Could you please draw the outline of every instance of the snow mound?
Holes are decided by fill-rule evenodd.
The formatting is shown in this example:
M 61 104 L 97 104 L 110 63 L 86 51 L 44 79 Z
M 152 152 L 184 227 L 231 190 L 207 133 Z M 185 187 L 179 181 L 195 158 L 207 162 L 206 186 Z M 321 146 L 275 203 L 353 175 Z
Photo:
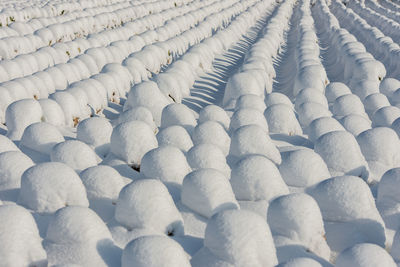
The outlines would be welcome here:
M 128 97 L 124 105 L 124 111 L 130 108 L 138 106 L 144 106 L 150 110 L 157 125 L 161 125 L 161 117 L 163 108 L 171 103 L 159 89 L 156 82 L 150 81 L 145 81 L 135 85 L 129 92 Z
M 104 158 L 109 151 L 111 135 L 113 130 L 111 123 L 107 119 L 99 117 L 91 117 L 93 118 L 88 118 L 80 122 L 77 127 L 77 139 L 93 147 L 93 148 L 98 155 Z
M 254 154 L 260 154 L 268 158 L 277 164 L 281 164 L 281 157 L 279 152 L 267 133 L 263 128 L 257 125 L 247 125 L 241 127 L 234 132 L 231 137 L 230 155 L 235 157 L 240 158 L 247 155 Z
M 164 128 L 174 125 L 180 125 L 182 126 L 191 134 L 193 130 L 197 123 L 193 111 L 183 104 L 174 103 L 167 106 L 162 110 L 161 123 L 161 127 Z
M 136 106 L 121 113 L 118 118 L 118 124 L 120 123 L 137 120 L 142 121 L 148 124 L 155 133 L 157 132 L 157 126 L 154 121 L 153 116 L 151 112 L 148 108 L 141 106 Z
M 278 197 L 269 204 L 267 216 L 268 223 L 274 236 L 281 236 L 290 240 L 289 244 L 295 244 L 303 246 L 309 251 L 329 261 L 330 254 L 330 250 L 324 238 L 325 232 L 324 225 L 321 213 L 317 203 L 311 196 L 301 193 L 297 193 Z M 279 242 L 275 242 L 278 247 Z
M 49 156 L 54 146 L 59 143 L 65 141 L 64 137 L 56 127 L 51 124 L 43 122 L 40 122 L 29 125 L 25 130 L 22 136 L 20 144 L 21 145 L 28 148 L 40 153 L 45 154 Z
M 140 166 L 141 161 L 143 156 L 150 150 L 157 147 L 158 143 L 151 128 L 144 122 L 140 121 L 131 121 L 129 122 L 121 123 L 114 128 L 111 136 L 110 151 L 114 154 L 119 158 L 136 167 Z
M 42 267 L 47 266 L 47 258 L 46 251 L 42 248 L 42 243 L 36 223 L 31 213 L 22 207 L 17 205 L 0 205 L 0 256 L 3 266 L 35 266 Z
M 351 94 L 351 90 L 343 83 L 339 82 L 332 82 L 328 84 L 325 89 L 325 94 L 327 99 L 329 103 L 333 103 L 339 97 L 344 95 Z
M 121 251 L 113 243 L 111 235 L 107 227 L 101 219 L 97 216 L 95 212 L 88 208 L 75 206 L 63 208 L 57 211 L 50 220 L 47 230 L 46 237 L 44 241 L 44 246 L 48 256 L 49 265 L 60 264 L 76 264 L 84 266 L 112 266 L 120 264 Z
M 395 131 L 389 128 L 383 127 L 379 127 L 367 130 L 358 135 L 357 140 L 360 146 L 362 152 L 364 156 L 367 161 L 372 174 L 374 180 L 379 181 L 384 173 L 388 170 L 396 167 L 400 167 L 400 142 L 398 137 Z
M 279 170 L 285 183 L 289 186 L 302 188 L 311 186 L 316 184 L 331 177 L 330 173 L 327 166 L 319 154 L 310 149 L 303 148 L 285 152 L 282 153 L 282 162 L 279 166 Z
M 262 98 L 260 96 L 251 94 L 246 94 L 248 95 L 243 95 L 238 98 L 236 104 L 235 110 L 237 110 L 247 108 L 252 108 L 262 112 L 266 109 L 266 105 Z
M 42 121 L 43 112 L 41 107 L 38 101 L 31 99 L 23 99 L 14 102 L 7 107 L 5 117 L 7 128 L 8 129 L 7 136 L 12 140 L 20 140 L 26 127 L 33 123 Z
M 90 146 L 80 141 L 76 140 L 68 140 L 54 146 L 52 150 L 50 155 L 51 161 L 56 162 L 61 162 L 66 164 L 77 171 L 78 173 L 85 169 L 89 167 L 96 166 L 97 164 L 97 157 L 95 153 Z
M 339 119 L 343 117 L 351 114 L 355 114 L 363 116 L 367 118 L 368 118 L 368 116 L 365 111 L 364 106 L 360 99 L 357 95 L 352 94 L 349 94 L 338 97 L 333 104 L 332 111 L 335 116 Z
M 295 108 L 297 111 L 301 104 L 309 102 L 317 103 L 328 108 L 328 102 L 325 96 L 320 90 L 312 88 L 303 88 L 296 97 L 295 102 Z
M 116 207 L 115 218 L 120 224 L 131 230 L 137 228 L 146 228 L 153 230 L 157 233 L 174 236 L 183 234 L 183 220 L 173 201 L 173 200 L 166 187 L 160 181 L 153 179 L 141 179 L 133 182 L 125 186 L 120 192 Z
M 115 169 L 109 166 L 105 165 L 99 165 L 86 169 L 80 173 L 80 177 L 86 189 L 88 199 L 90 203 L 90 208 L 94 210 L 105 221 L 113 217 L 114 207 L 116 204 L 119 194 L 121 190 L 126 184 L 125 180 L 122 177 Z
M 18 151 L 8 151 L 6 152 L 0 153 L 0 190 L 5 190 L 16 189 L 21 186 L 21 179 L 22 175 L 26 170 L 34 165 L 31 159 L 23 153 Z
M 157 267 L 161 266 L 168 267 L 191 267 L 188 257 L 183 249 L 177 242 L 170 238 L 163 236 L 143 236 L 132 241 L 124 248 L 122 255 L 122 267 L 128 267 L 132 266 L 139 267 Z
M 233 168 L 231 174 L 231 184 L 236 197 L 239 200 L 245 200 L 252 201 L 265 200 L 270 201 L 279 196 L 290 193 L 280 174 L 278 169 L 274 163 L 266 157 L 259 155 L 250 155 L 242 158 Z
M 51 213 L 65 206 L 75 205 L 87 207 L 89 205 L 86 194 L 85 188 L 76 172 L 67 165 L 57 162 L 48 162 L 36 165 L 30 168 L 23 173 L 21 181 L 21 187 L 18 202 L 23 205 L 37 212 L 44 213 Z
M 173 146 L 162 146 L 149 151 L 143 157 L 141 166 L 140 171 L 145 177 L 158 179 L 165 183 L 170 191 L 175 200 L 178 195 L 180 194 L 179 191 L 182 184 L 184 178 L 191 170 L 185 156 L 181 150 Z
M 214 105 L 209 105 L 200 110 L 199 115 L 198 122 L 199 124 L 208 121 L 215 121 L 219 123 L 223 126 L 225 130 L 229 130 L 230 119 L 226 112 L 221 107 Z
M 236 111 L 234 113 L 231 118 L 230 126 L 229 127 L 229 131 L 233 133 L 234 132 L 239 128 L 243 126 L 248 125 L 254 124 L 259 126 L 267 132 L 268 132 L 268 125 L 263 113 L 256 109 L 252 108 L 244 108 Z
M 215 121 L 207 121 L 198 124 L 195 128 L 192 135 L 193 142 L 195 145 L 207 143 L 216 145 L 221 149 L 225 156 L 229 153 L 230 141 L 231 141 L 229 136 L 221 124 Z
M 333 176 L 350 175 L 358 176 L 368 181 L 369 176 L 369 170 L 368 165 L 354 136 L 348 132 L 344 131 L 334 131 L 323 135 L 316 141 L 314 151 L 321 155 L 328 167 L 330 172 Z
M 234 103 L 240 96 L 250 94 L 254 94 L 258 96 L 262 97 L 264 93 L 264 89 L 254 76 L 254 75 L 248 72 L 241 72 L 233 75 L 229 78 L 225 88 L 223 100 L 223 106 L 234 106 L 233 102 Z
M 242 210 L 226 210 L 215 215 L 208 221 L 205 234 L 204 243 L 204 248 L 199 251 L 192 259 L 192 266 L 205 266 L 203 261 L 207 261 L 202 254 L 206 252 L 213 260 L 224 264 L 215 264 L 210 266 L 236 266 L 240 267 L 249 266 L 274 266 L 278 264 L 275 248 L 270 230 L 265 220 L 254 212 Z
M 342 131 L 346 130 L 344 128 L 335 118 L 331 117 L 321 117 L 311 122 L 308 128 L 308 135 L 310 140 L 314 143 L 318 140 L 318 138 L 327 133 L 334 131 Z
M 66 120 L 64 112 L 60 105 L 55 101 L 52 99 L 39 99 L 38 101 L 42 109 L 43 113 L 43 121 L 52 124 L 56 126 L 63 126 L 66 124 Z
M 376 94 L 372 94 L 366 97 L 363 102 L 365 107 L 365 109 L 368 115 L 371 117 L 373 116 L 374 112 L 383 107 L 391 105 L 387 97 L 383 94 L 379 93 L 374 93 Z
M 372 119 L 372 127 L 391 127 L 392 123 L 397 119 L 400 118 L 400 110 L 398 107 L 394 106 L 387 106 L 379 109 L 373 114 Z
M 395 267 L 397 266 L 392 258 L 385 249 L 374 244 L 364 243 L 362 244 L 358 244 L 348 248 L 339 254 L 335 266 L 340 267 L 369 267 L 380 266 Z
M 174 146 L 180 149 L 184 152 L 186 152 L 193 146 L 193 142 L 191 138 L 186 129 L 181 126 L 177 125 L 175 125 L 163 129 L 157 134 L 157 138 L 159 146 L 168 145 Z
M 312 121 L 318 118 L 324 117 L 328 117 L 332 116 L 332 114 L 327 107 L 318 103 L 312 102 L 306 102 L 302 104 L 301 104 L 297 110 L 298 114 L 299 121 L 303 129 L 308 129 L 307 128 Z
M 345 129 L 356 137 L 357 136 L 361 133 L 369 129 L 371 129 L 371 121 L 363 115 L 351 114 L 344 117 L 340 120 Z
M 273 105 L 280 104 L 284 104 L 291 108 L 292 109 L 294 109 L 294 107 L 292 103 L 289 98 L 285 95 L 281 93 L 276 92 L 272 92 L 272 93 L 266 95 L 265 101 L 266 105 L 267 108 Z
M 230 172 L 231 172 L 230 168 L 227 164 L 225 156 L 218 146 L 211 144 L 202 144 L 193 146 L 188 152 L 187 155 L 187 160 L 189 164 L 192 169 L 211 168 L 218 170 L 223 173 L 226 178 L 230 179 Z
M 300 125 L 292 108 L 285 104 L 275 104 L 271 105 L 265 110 L 264 115 L 268 123 L 269 131 L 272 133 L 280 133 L 290 135 L 302 135 L 302 129 Z
M 227 209 L 238 209 L 239 207 L 238 203 L 237 203 L 228 179 L 220 172 L 214 169 L 201 169 L 189 173 L 185 178 L 183 182 L 181 197 L 181 200 L 184 205 L 201 215 L 208 218 L 221 211 Z

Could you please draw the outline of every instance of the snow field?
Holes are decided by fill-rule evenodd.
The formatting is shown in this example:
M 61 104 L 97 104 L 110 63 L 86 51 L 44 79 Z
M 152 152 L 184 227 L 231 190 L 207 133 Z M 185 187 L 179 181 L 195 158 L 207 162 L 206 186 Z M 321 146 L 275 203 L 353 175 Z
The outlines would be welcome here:
M 400 173 L 400 98 L 398 28 L 400 21 L 400 3 L 395 1 L 257 0 L 184 0 L 174 1 L 66 0 L 25 2 L 10 0 L 0 3 L 0 242 L 0 266 L 194 266 L 198 267 L 295 266 L 396 266 L 400 264 L 400 200 L 398 192 Z

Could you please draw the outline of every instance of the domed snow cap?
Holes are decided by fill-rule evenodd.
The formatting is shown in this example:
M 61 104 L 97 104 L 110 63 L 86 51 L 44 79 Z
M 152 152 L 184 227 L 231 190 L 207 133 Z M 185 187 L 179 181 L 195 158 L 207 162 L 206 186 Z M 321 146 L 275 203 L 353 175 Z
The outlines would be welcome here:
M 140 228 L 146 228 L 168 235 L 179 235 L 183 234 L 183 220 L 173 201 L 173 200 L 166 187 L 160 181 L 153 179 L 142 179 L 133 182 L 124 187 L 121 191 L 118 199 L 115 214 L 115 219 L 122 225 L 129 229 Z
M 80 122 L 77 127 L 77 139 L 93 147 L 95 151 L 98 155 L 103 157 L 109 152 L 111 135 L 113 130 L 111 123 L 107 119 L 99 117 L 91 117 L 93 118 L 88 118 Z
M 187 175 L 184 180 L 182 189 L 181 200 L 184 205 L 203 216 L 208 218 L 221 211 L 227 209 L 238 209 L 239 206 L 232 191 L 232 189 L 228 179 L 220 172 L 214 169 L 201 169 L 192 172 Z
M 230 177 L 230 168 L 227 163 L 225 156 L 218 146 L 211 144 L 199 144 L 201 145 L 196 145 L 189 150 L 187 154 L 187 160 L 189 164 L 192 169 L 211 168 L 218 170 L 223 173 L 228 180 Z
M 364 106 L 360 99 L 357 95 L 352 94 L 348 94 L 348 95 L 341 96 L 337 98 L 333 104 L 332 110 L 334 115 L 339 118 L 352 114 L 355 114 L 363 116 L 368 117 L 365 111 Z
M 214 215 L 208 222 L 205 233 L 204 246 L 214 255 L 220 259 L 228 262 L 235 266 L 275 266 L 278 262 L 275 248 L 271 233 L 267 223 L 264 218 L 251 211 L 241 210 L 226 210 Z
M 377 198 L 377 203 L 378 207 L 383 207 L 387 205 L 392 206 L 394 206 L 400 203 L 400 196 L 398 193 L 398 188 L 400 184 L 400 168 L 394 168 L 389 170 L 382 176 L 382 177 L 378 185 Z
M 188 257 L 182 247 L 177 242 L 170 238 L 163 236 L 142 236 L 130 242 L 125 248 L 122 255 L 122 267 L 129 267 L 133 266 L 138 267 L 157 267 L 161 266 L 166 267 L 191 267 Z
M 136 106 L 121 113 L 118 118 L 118 124 L 120 123 L 137 120 L 145 122 L 149 125 L 154 132 L 155 134 L 157 131 L 157 127 L 154 121 L 153 116 L 151 112 L 148 108 L 141 106 Z
M 310 140 L 315 143 L 319 137 L 327 133 L 334 131 L 342 131 L 346 130 L 344 128 L 335 118 L 331 117 L 321 117 L 311 122 L 308 128 L 308 135 Z
M 264 129 L 267 133 L 268 131 L 268 125 L 266 120 L 262 112 L 258 111 L 257 109 L 249 108 L 243 108 L 245 109 L 240 109 L 234 112 L 234 113 L 231 118 L 230 126 L 229 127 L 229 131 L 232 133 L 236 131 L 239 128 L 243 126 L 252 124 L 257 125 Z
M 109 199 L 114 202 L 118 199 L 118 195 L 121 190 L 126 184 L 124 180 L 120 174 L 113 168 L 109 166 L 105 165 L 99 165 L 92 167 L 88 168 L 81 172 L 80 175 L 82 181 L 85 187 L 87 192 L 87 196 L 89 200 L 94 199 Z
M 56 126 L 64 126 L 66 118 L 65 117 L 64 112 L 60 105 L 55 101 L 51 99 L 39 99 L 38 101 L 41 106 L 43 113 L 43 121 L 52 124 Z
M 189 109 L 186 105 L 182 104 L 174 103 L 167 106 L 163 109 L 162 114 L 161 127 L 164 128 L 174 125 L 180 125 L 184 127 L 189 133 L 193 133 L 192 132 L 197 123 L 193 111 Z
M 159 146 L 168 145 L 174 146 L 180 149 L 184 152 L 187 152 L 193 145 L 192 139 L 191 138 L 186 129 L 181 126 L 177 125 L 175 125 L 163 129 L 157 134 L 157 138 Z
M 161 146 L 150 151 L 144 155 L 140 169 L 140 171 L 145 177 L 158 179 L 165 183 L 168 187 L 171 193 L 175 199 L 180 187 L 182 183 L 184 178 L 191 170 L 185 156 L 181 150 L 173 146 Z
M 379 93 L 375 93 L 368 96 L 364 99 L 364 106 L 367 113 L 370 117 L 374 114 L 374 112 L 383 107 L 391 105 L 387 97 L 383 94 Z
M 298 115 L 299 121 L 301 125 L 304 129 L 306 129 L 312 121 L 318 118 L 324 117 L 328 117 L 332 116 L 332 115 L 328 108 L 320 104 L 312 102 L 307 102 L 302 104 L 301 104 L 298 109 Z
M 386 78 L 380 83 L 379 88 L 380 92 L 384 94 L 389 97 L 391 97 L 393 93 L 399 89 L 400 87 L 400 81 L 396 79 L 392 78 Z
M 289 98 L 285 95 L 281 93 L 276 92 L 272 92 L 272 93 L 266 95 L 265 101 L 267 108 L 273 105 L 278 104 L 284 104 L 291 108 L 292 109 L 294 109 L 293 105 Z
M 37 212 L 51 213 L 65 206 L 75 205 L 87 207 L 89 205 L 86 194 L 85 188 L 76 172 L 68 166 L 62 163 L 56 162 L 49 162 L 36 165 L 30 168 L 22 175 L 20 192 L 18 202 L 27 207 Z
M 51 161 L 56 162 L 62 162 L 79 172 L 89 167 L 96 166 L 97 164 L 97 158 L 95 152 L 86 144 L 80 141 L 76 140 L 68 140 L 54 146 L 52 150 L 50 155 Z
M 23 153 L 18 151 L 9 151 L 0 153 L 0 190 L 16 189 L 20 187 L 22 174 L 29 168 L 33 166 L 34 164 L 30 158 Z
M 332 176 L 349 175 L 359 176 L 360 177 L 367 181 L 369 177 L 369 170 L 368 165 L 354 136 L 348 132 L 344 131 L 334 131 L 323 135 L 316 141 L 314 149 L 322 157 L 329 169 Z
M 321 263 L 311 258 L 299 257 L 301 258 L 295 258 L 285 262 L 278 265 L 276 266 L 279 267 L 322 267 Z
M 225 130 L 221 124 L 215 121 L 205 121 L 207 122 L 200 123 L 196 126 L 193 132 L 192 137 L 194 145 L 209 143 L 207 144 L 213 144 L 219 147 L 226 157 L 228 154 L 231 140 L 228 134 Z
M 368 219 L 381 222 L 382 220 L 377 210 L 371 191 L 366 183 L 358 177 L 352 176 L 341 176 L 324 180 L 315 187 L 309 190 L 309 194 L 317 201 L 322 213 L 324 220 L 336 222 L 346 222 L 359 219 Z
M 260 96 L 252 94 L 246 94 L 248 95 L 243 95 L 239 97 L 236 103 L 236 104 L 235 110 L 250 108 L 255 109 L 263 113 L 266 108 L 266 105 L 264 101 Z
M 120 264 L 120 250 L 114 246 L 111 235 L 106 225 L 96 213 L 90 209 L 83 207 L 74 206 L 63 208 L 57 211 L 50 220 L 47 230 L 46 237 L 44 241 L 44 245 L 48 256 L 49 265 L 60 264 L 78 264 L 84 266 L 103 266 L 116 265 Z
M 328 84 L 325 89 L 325 94 L 327 99 L 329 103 L 331 103 L 335 102 L 336 99 L 341 96 L 351 94 L 351 90 L 343 83 L 339 82 L 332 82 Z
M 42 267 L 47 266 L 47 256 L 45 251 L 42 246 L 42 241 L 35 221 L 31 213 L 22 207 L 17 205 L 0 205 L 0 244 L 2 244 L 0 248 L 0 256 L 3 266 L 35 266 Z
M 161 119 L 162 111 L 170 102 L 159 89 L 156 83 L 152 81 L 145 81 L 138 84 L 133 87 L 129 92 L 128 97 L 124 105 L 124 111 L 130 108 L 138 106 L 144 106 L 150 110 L 157 125 L 161 125 Z
M 241 127 L 234 132 L 231 138 L 230 155 L 235 157 L 240 158 L 247 155 L 254 154 L 260 154 L 268 158 L 277 164 L 281 164 L 281 157 L 279 152 L 267 133 L 264 129 L 257 125 L 247 125 Z
M 38 122 L 30 125 L 25 130 L 22 136 L 21 140 L 20 145 L 41 153 L 48 155 L 50 154 L 54 146 L 59 143 L 65 141 L 64 137 L 56 127 L 51 124 L 42 122 Z
M 272 133 L 278 133 L 290 135 L 302 135 L 302 129 L 300 125 L 292 108 L 285 104 L 275 104 L 271 105 L 265 110 L 264 115 L 268 123 L 269 131 Z
M 324 94 L 319 90 L 312 88 L 304 88 L 306 89 L 302 89 L 296 97 L 295 102 L 295 109 L 298 110 L 299 106 L 304 103 L 308 102 L 312 102 L 320 104 L 328 108 L 328 102 Z
M 235 74 L 229 78 L 225 88 L 225 91 L 223 99 L 223 106 L 230 106 L 230 105 L 234 106 L 234 103 L 240 96 L 248 94 L 253 94 L 262 97 L 264 93 L 264 89 L 254 76 L 253 74 L 246 72 L 241 72 Z
M 263 200 L 269 201 L 279 196 L 290 193 L 280 174 L 278 169 L 274 163 L 264 156 L 258 155 L 250 155 L 242 158 L 233 168 L 231 174 L 231 182 L 233 190 L 237 199 L 242 200 L 254 201 Z
M 225 130 L 229 130 L 230 119 L 225 110 L 218 106 L 214 105 L 209 105 L 200 110 L 199 115 L 198 122 L 199 124 L 208 121 L 215 121 L 219 123 L 223 126 Z
M 377 245 L 369 243 L 360 243 L 362 244 L 357 244 L 341 252 L 337 258 L 335 266 L 340 267 L 373 267 L 378 266 L 393 267 L 397 266 L 393 259 L 387 252 L 385 249 Z
M 267 220 L 273 234 L 274 235 L 280 235 L 288 238 L 295 242 L 304 246 L 310 251 L 323 258 L 329 260 L 330 254 L 330 250 L 324 238 L 325 233 L 323 219 L 317 203 L 311 196 L 301 193 L 297 193 L 278 197 L 270 203 L 269 207 L 268 207 Z
M 379 127 L 367 130 L 358 135 L 357 140 L 360 146 L 362 152 L 364 156 L 368 163 L 370 169 L 373 175 L 373 179 L 379 181 L 383 174 L 388 170 L 395 167 L 400 167 L 400 141 L 395 131 L 389 128 L 383 127 Z
M 369 129 L 371 129 L 371 121 L 363 115 L 352 114 L 344 117 L 340 120 L 345 129 L 356 137 L 357 136 L 361 133 Z
M 1 135 L 0 136 L 0 153 L 8 151 L 20 151 L 18 147 L 14 144 L 14 142 L 10 140 L 7 136 Z
M 373 114 L 372 119 L 372 127 L 391 127 L 392 123 L 397 119 L 400 118 L 400 110 L 398 107 L 394 106 L 387 106 L 379 109 Z
M 41 107 L 38 101 L 31 99 L 23 99 L 14 102 L 7 107 L 5 116 L 6 120 L 7 130 L 8 128 L 7 136 L 12 140 L 18 140 L 21 138 L 26 127 L 33 123 L 42 121 L 43 112 Z
M 140 166 L 141 161 L 143 156 L 150 150 L 157 147 L 158 143 L 156 138 L 152 130 L 145 122 L 139 121 L 131 121 L 129 122 L 121 123 L 114 128 L 111 137 L 111 152 L 119 158 L 136 167 Z
M 299 187 L 307 187 L 311 186 L 331 177 L 329 170 L 325 163 L 319 154 L 310 149 L 299 149 L 291 151 L 282 152 L 282 162 L 279 166 L 279 170 L 281 174 L 283 179 L 288 186 Z

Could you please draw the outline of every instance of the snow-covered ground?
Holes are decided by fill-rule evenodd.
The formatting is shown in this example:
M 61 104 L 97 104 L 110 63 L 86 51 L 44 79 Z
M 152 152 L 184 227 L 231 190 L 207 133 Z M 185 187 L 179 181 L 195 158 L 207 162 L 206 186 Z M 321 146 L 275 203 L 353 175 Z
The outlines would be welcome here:
M 400 267 L 400 0 L 29 0 L 2 0 L 0 4 L 0 267 L 46 266 L 117 267 L 266 267 L 271 266 L 294 267 Z

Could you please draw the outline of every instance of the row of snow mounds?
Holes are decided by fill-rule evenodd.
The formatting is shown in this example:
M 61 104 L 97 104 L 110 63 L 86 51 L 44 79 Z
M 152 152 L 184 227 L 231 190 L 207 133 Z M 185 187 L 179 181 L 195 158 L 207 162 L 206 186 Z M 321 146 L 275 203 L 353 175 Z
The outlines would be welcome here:
M 385 1 L 379 1 L 380 4 L 385 7 L 395 12 L 400 12 L 400 3 L 398 1 L 393 2 L 384 0 Z
M 383 14 L 378 13 L 373 10 L 364 4 L 362 4 L 357 1 L 349 1 L 347 6 L 352 9 L 362 17 L 370 24 L 378 28 L 386 35 L 392 38 L 396 43 L 400 43 L 400 22 L 394 20 L 387 17 Z
M 89 35 L 86 39 L 80 38 L 62 43 L 57 43 L 50 47 L 44 47 L 31 53 L 22 55 L 10 60 L 5 60 L 0 63 L 0 68 L 5 70 L 0 79 L 0 81 L 6 81 L 17 78 L 27 76 L 58 64 L 66 63 L 74 58 L 83 61 L 91 71 L 92 69 L 92 59 L 87 56 L 96 56 L 96 50 L 106 47 L 111 49 L 110 53 L 118 55 L 116 60 L 123 58 L 127 55 L 141 49 L 145 44 L 149 44 L 154 36 L 161 41 L 167 39 L 174 32 L 184 31 L 184 27 L 178 25 L 193 25 L 195 21 L 202 20 L 201 13 L 207 14 L 207 10 L 203 9 L 209 2 L 210 8 L 213 1 L 206 1 L 202 2 L 196 1 L 189 5 L 186 5 L 180 8 L 171 7 L 158 13 L 146 15 L 131 22 L 126 23 L 122 26 L 114 29 L 106 29 L 96 34 Z M 101 70 L 105 63 L 99 64 L 102 57 L 93 59 L 96 61 L 94 69 Z M 146 12 L 141 12 L 137 14 L 146 14 Z
M 357 37 L 365 46 L 367 51 L 373 54 L 376 59 L 380 61 L 385 65 L 387 72 L 387 77 L 398 77 L 400 73 L 398 65 L 399 67 L 400 48 L 398 44 L 394 42 L 391 38 L 386 36 L 376 27 L 372 27 L 362 18 L 350 9 L 339 3 L 331 5 L 333 11 L 342 23 L 341 25 Z
M 131 6 L 127 3 L 119 4 L 114 4 L 115 8 L 106 9 L 107 11 L 96 14 L 85 13 L 82 17 L 63 22 L 54 22 L 47 26 L 42 24 L 36 20 L 32 23 L 38 22 L 37 28 L 31 33 L 21 36 L 1 38 L 2 49 L 1 59 L 11 59 L 18 55 L 30 53 L 35 51 L 39 48 L 62 42 L 69 41 L 95 33 L 120 26 L 124 23 L 132 21 L 134 19 L 142 17 L 155 11 L 164 10 L 168 8 L 172 8 L 176 5 L 171 1 L 165 1 L 148 4 L 144 4 L 136 6 Z
M 399 11 L 395 11 L 388 8 L 385 8 L 384 5 L 379 4 L 381 3 L 385 1 L 382 1 L 378 2 L 378 1 L 367 0 L 364 2 L 365 6 L 370 8 L 376 12 L 381 14 L 395 21 L 400 22 L 400 8 Z
M 387 88 L 392 87 L 396 80 L 387 78 L 380 83 L 378 83 L 367 80 L 364 82 L 372 88 L 361 94 L 359 90 L 352 94 L 350 89 L 343 84 L 334 82 L 327 86 L 325 93 L 327 97 L 330 108 L 335 118 L 339 120 L 343 127 L 334 120 L 330 120 L 331 127 L 326 127 L 324 131 L 333 130 L 342 130 L 344 128 L 355 136 L 361 148 L 361 151 L 367 161 L 371 171 L 369 181 L 379 181 L 382 176 L 387 170 L 398 166 L 399 160 L 397 151 L 397 139 L 394 131 L 385 128 L 377 129 L 371 129 L 371 127 L 391 127 L 397 130 L 392 124 L 398 117 L 399 111 L 397 107 L 391 105 L 387 97 L 379 91 L 384 92 Z M 319 15 L 320 21 L 326 21 L 326 17 L 330 15 L 329 9 L 322 8 Z M 349 38 L 346 46 L 352 41 Z M 370 141 L 375 145 L 371 146 Z M 384 147 L 388 148 L 388 150 L 382 148 Z M 336 53 L 336 49 L 332 55 Z M 370 86 L 375 83 L 375 86 Z M 364 179 L 368 178 L 365 175 Z
M 4 27 L 5 26 L 11 24 L 14 22 L 23 22 L 28 21 L 32 19 L 39 18 L 55 17 L 60 16 L 67 14 L 92 8 L 99 8 L 120 2 L 123 2 L 120 0 L 90 0 L 88 1 L 53 1 L 49 2 L 39 1 L 34 5 L 32 3 L 28 4 L 25 1 L 25 6 L 15 7 L 2 8 L 0 3 L 0 21 Z
M 12 81 L 2 84 L 4 95 L 3 101 L 5 109 L 11 102 L 26 98 L 40 98 L 40 103 L 46 102 L 54 107 L 49 109 L 50 114 L 44 110 L 44 117 L 45 121 L 51 120 L 59 125 L 73 126 L 79 120 L 89 116 L 93 113 L 100 113 L 107 104 L 107 100 L 119 103 L 119 96 L 123 97 L 133 84 L 147 79 L 151 74 L 148 70 L 158 72 L 163 64 L 171 63 L 172 54 L 184 53 L 188 46 L 198 42 L 205 37 L 209 35 L 222 24 L 230 21 L 234 15 L 246 9 L 246 5 L 250 5 L 251 1 L 244 5 L 235 1 L 227 1 L 215 3 L 219 9 L 230 7 L 221 12 L 213 12 L 212 6 L 207 9 L 211 14 L 205 17 L 206 14 L 199 13 L 205 20 L 194 28 L 186 30 L 182 34 L 155 45 L 149 45 L 140 52 L 133 54 L 131 58 L 126 59 L 123 66 L 119 64 L 126 55 L 121 55 L 115 59 L 109 50 L 100 48 L 93 52 L 93 58 L 90 66 L 91 73 L 82 61 L 78 61 L 57 65 L 39 73 L 35 73 L 33 77 L 42 77 L 47 82 L 41 86 L 28 86 L 34 84 L 28 79 L 21 79 L 29 85 L 25 87 L 16 81 Z M 58 104 L 54 105 L 45 100 L 49 94 L 51 99 L 55 100 Z M 65 122 L 60 121 L 63 112 L 65 117 Z M 191 28 L 194 24 L 188 24 L 186 28 Z M 181 31 L 177 29 L 178 32 L 172 32 L 173 36 Z M 183 44 L 183 49 L 176 45 Z M 106 64 L 115 61 L 119 63 Z M 24 100 L 25 104 L 30 101 Z

